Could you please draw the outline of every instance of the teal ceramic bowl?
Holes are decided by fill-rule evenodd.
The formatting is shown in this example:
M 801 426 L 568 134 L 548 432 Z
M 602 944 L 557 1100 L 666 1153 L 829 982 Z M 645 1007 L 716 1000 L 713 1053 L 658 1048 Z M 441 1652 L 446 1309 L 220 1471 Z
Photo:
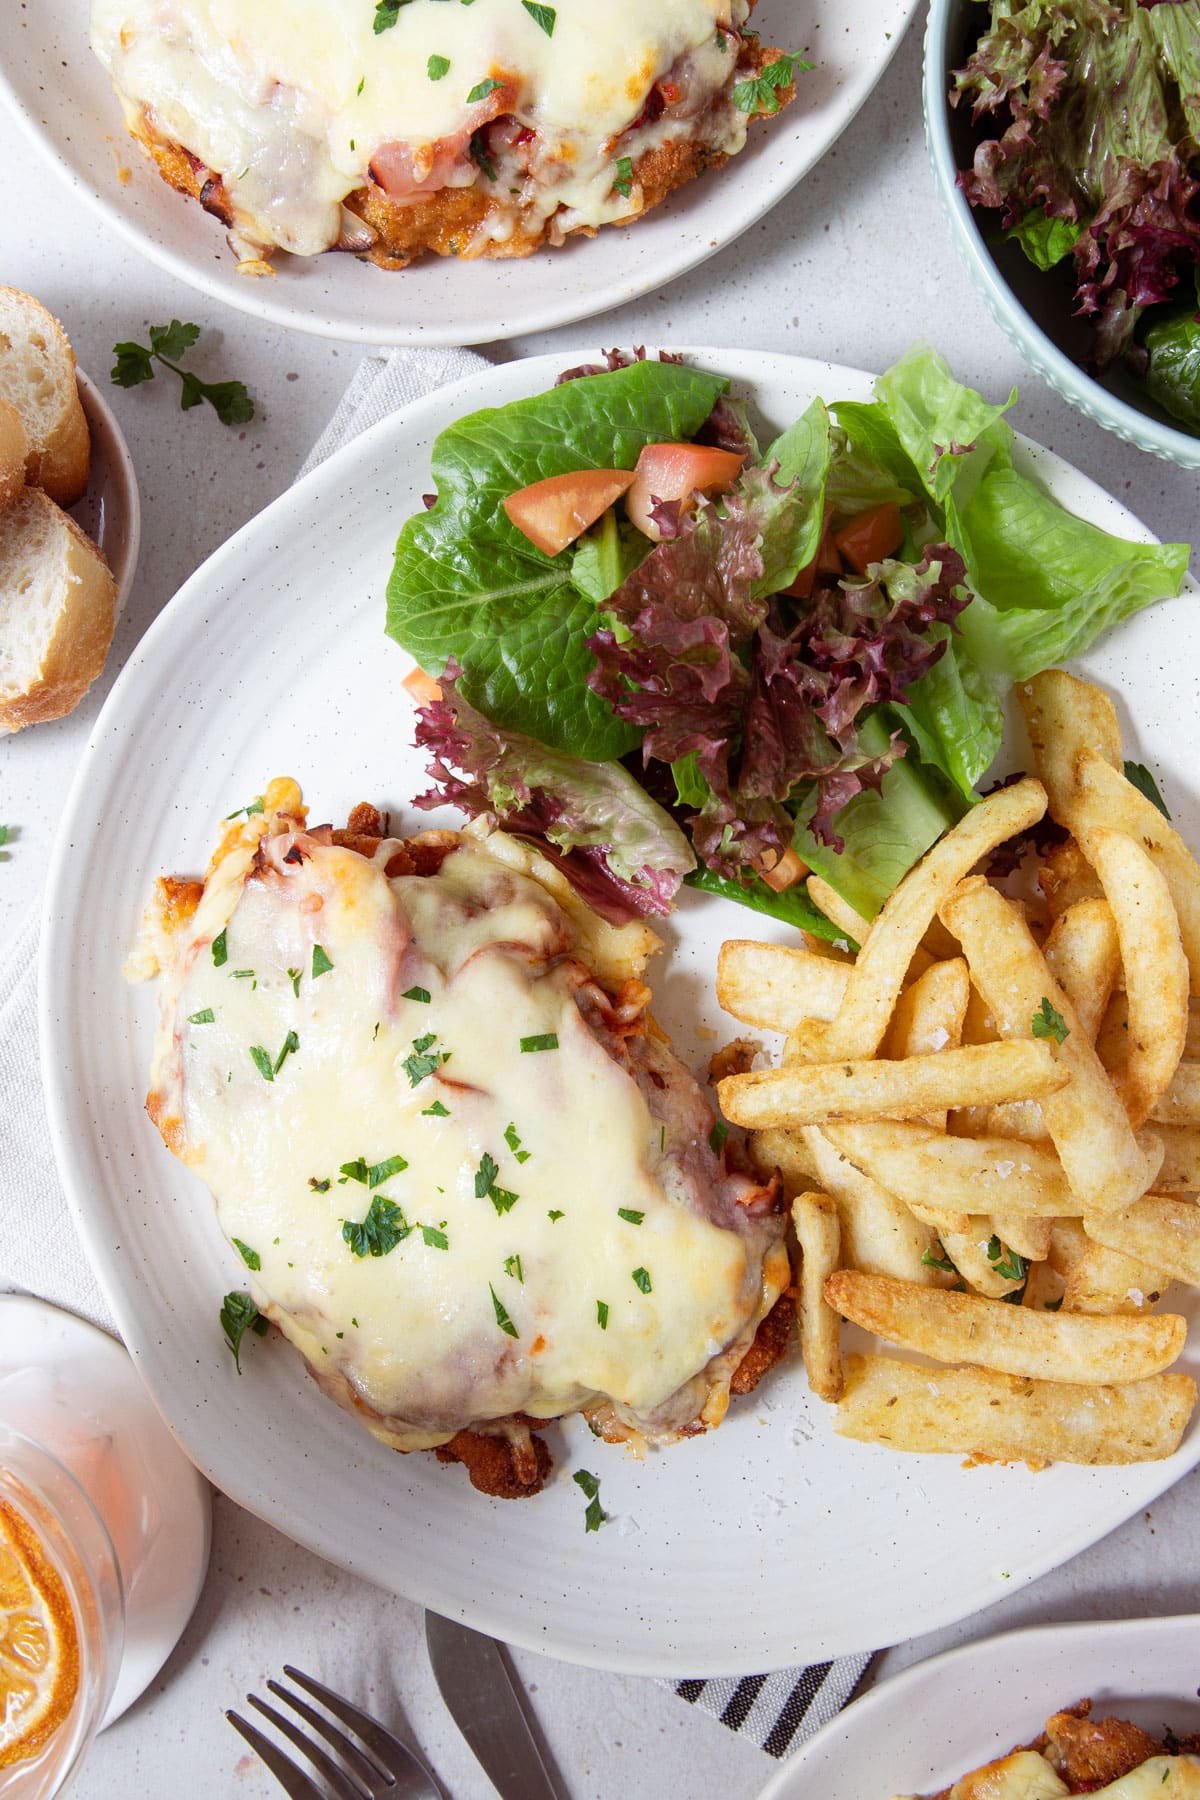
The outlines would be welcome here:
M 972 149 L 967 111 L 949 105 L 950 72 L 964 63 L 981 13 L 980 0 L 931 0 L 926 30 L 923 85 L 926 138 L 940 200 L 956 242 L 993 315 L 1029 365 L 1069 403 L 1092 420 L 1138 448 L 1185 467 L 1200 469 L 1200 438 L 1170 419 L 1118 365 L 1095 378 L 1084 367 L 1090 340 L 1087 322 L 1074 317 L 1071 284 L 1063 269 L 1039 272 L 1016 246 L 988 236 L 989 215 L 974 213 L 957 185 L 957 170 L 969 163 Z

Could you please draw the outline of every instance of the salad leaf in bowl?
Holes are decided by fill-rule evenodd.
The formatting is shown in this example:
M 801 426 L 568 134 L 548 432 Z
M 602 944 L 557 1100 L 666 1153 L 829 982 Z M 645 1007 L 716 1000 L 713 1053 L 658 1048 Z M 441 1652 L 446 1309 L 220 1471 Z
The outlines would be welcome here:
M 551 391 L 461 419 L 434 442 L 432 495 L 401 531 L 388 596 L 388 630 L 437 684 L 418 713 L 417 742 L 428 751 L 432 788 L 417 804 L 453 804 L 539 841 L 610 917 L 668 912 L 682 882 L 723 894 L 829 938 L 842 935 L 809 899 L 802 880 L 812 870 L 869 920 L 914 861 L 976 801 L 1001 744 L 1006 687 L 1084 650 L 1102 631 L 1181 587 L 1189 549 L 1123 541 L 1072 515 L 1015 464 L 1008 408 L 958 383 L 934 351 L 919 346 L 877 380 L 871 402 L 814 401 L 792 426 L 762 447 L 725 377 L 675 360 L 610 355 L 608 367 L 572 369 Z

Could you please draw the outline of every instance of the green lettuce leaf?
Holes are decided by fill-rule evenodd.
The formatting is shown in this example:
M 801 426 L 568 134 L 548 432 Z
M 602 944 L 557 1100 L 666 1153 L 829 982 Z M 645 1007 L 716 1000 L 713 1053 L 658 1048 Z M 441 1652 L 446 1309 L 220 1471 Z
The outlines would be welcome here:
M 828 942 L 845 941 L 844 934 L 826 918 L 809 898 L 804 883 L 798 883 L 776 894 L 761 877 L 755 877 L 746 884 L 719 876 L 706 867 L 700 866 L 684 877 L 684 885 L 712 895 L 732 901 L 801 929 Z
M 647 442 L 690 439 L 729 384 L 725 378 L 672 363 L 646 361 L 615 371 L 569 382 L 541 395 L 467 416 L 440 434 L 433 447 L 432 466 L 438 497 L 434 508 L 409 520 L 401 531 L 388 592 L 387 630 L 431 675 L 439 675 L 452 655 L 462 667 L 462 694 L 494 722 L 595 761 L 618 756 L 637 745 L 638 737 L 586 685 L 593 658 L 586 644 L 599 622 L 597 602 L 574 585 L 571 556 L 547 557 L 510 524 L 501 506 L 505 498 L 532 482 L 581 468 L 631 468 Z
M 999 684 L 979 669 L 961 640 L 940 626 L 935 634 L 947 638 L 947 647 L 942 656 L 910 691 L 906 704 L 895 707 L 907 734 L 914 740 L 922 761 L 942 771 L 968 804 L 975 798 L 974 790 L 1000 750 L 1004 728 L 1004 712 Z
M 791 428 L 774 441 L 761 460 L 766 472 L 779 465 L 770 478 L 771 490 L 778 493 L 777 504 L 757 508 L 762 525 L 763 574 L 752 584 L 753 595 L 770 595 L 790 585 L 798 573 L 815 557 L 823 530 L 825 495 L 831 457 L 829 414 L 823 401 L 817 398 Z M 742 485 L 755 474 L 747 470 Z
M 1073 251 L 1085 228 L 1081 221 L 1047 215 L 1041 207 L 1030 209 L 1018 222 L 1003 233 L 1005 239 L 1017 242 L 1029 261 L 1044 272 L 1053 268 Z
M 1011 462 L 1012 431 L 1003 421 L 1003 415 L 1018 399 L 1015 388 L 1004 403 L 993 404 L 953 378 L 943 358 L 926 346 L 916 346 L 875 382 L 875 393 L 931 500 L 941 505 L 953 487 L 961 494 L 964 474 L 977 483 L 989 467 L 1007 467 Z
M 1194 429 L 1200 429 L 1200 320 L 1197 316 L 1200 306 L 1200 298 L 1196 304 L 1160 315 L 1144 336 L 1147 361 L 1144 383 L 1149 393 L 1164 410 Z

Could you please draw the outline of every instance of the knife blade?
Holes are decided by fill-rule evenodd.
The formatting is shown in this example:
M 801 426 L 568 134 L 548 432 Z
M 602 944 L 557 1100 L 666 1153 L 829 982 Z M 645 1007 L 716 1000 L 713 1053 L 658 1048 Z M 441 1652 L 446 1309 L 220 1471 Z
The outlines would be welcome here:
M 473 1753 L 503 1800 L 569 1800 L 546 1768 L 499 1644 L 492 1638 L 429 1611 L 425 1616 L 426 1643 L 440 1695 Z

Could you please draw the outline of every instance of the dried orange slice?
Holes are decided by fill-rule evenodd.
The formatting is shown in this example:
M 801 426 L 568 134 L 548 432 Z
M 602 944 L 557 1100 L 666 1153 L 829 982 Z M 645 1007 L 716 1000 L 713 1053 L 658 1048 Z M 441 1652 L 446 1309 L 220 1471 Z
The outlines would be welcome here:
M 0 1768 L 25 1760 L 38 1753 L 69 1715 L 79 1684 L 79 1645 L 73 1609 L 66 1589 L 34 1530 L 14 1508 L 0 1501 Z

